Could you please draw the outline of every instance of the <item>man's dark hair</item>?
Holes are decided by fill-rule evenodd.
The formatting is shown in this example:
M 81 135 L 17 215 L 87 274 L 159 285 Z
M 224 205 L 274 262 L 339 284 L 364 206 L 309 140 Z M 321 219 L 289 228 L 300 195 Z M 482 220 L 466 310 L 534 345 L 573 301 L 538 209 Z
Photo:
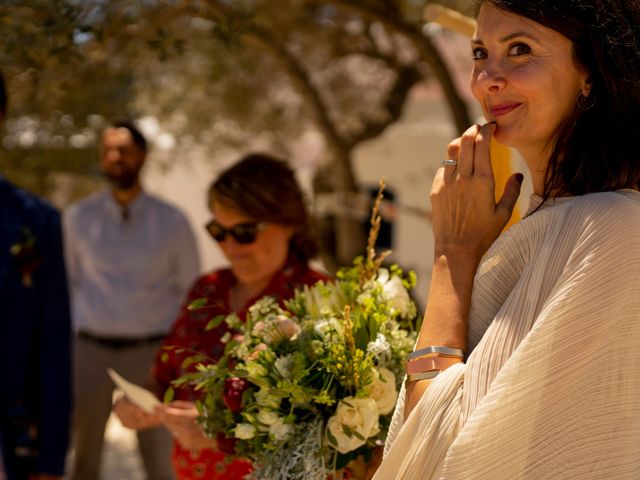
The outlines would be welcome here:
M 5 80 L 2 71 L 0 71 L 0 114 L 4 115 L 6 113 L 7 105 L 7 96 Z
M 147 151 L 147 142 L 145 138 L 138 128 L 131 121 L 125 120 L 119 120 L 112 122 L 112 128 L 122 128 L 127 129 L 130 133 L 132 137 L 133 141 L 139 148 L 145 152 Z
M 640 187 L 640 162 L 638 156 L 637 128 L 640 123 L 640 25 L 640 5 L 637 1 L 619 0 L 480 0 L 478 6 L 488 3 L 504 11 L 525 17 L 562 34 L 572 42 L 575 60 L 588 71 L 592 87 L 589 96 L 577 102 L 573 113 L 561 128 L 547 168 L 543 195 L 545 199 L 556 195 L 581 195 L 594 192 Z

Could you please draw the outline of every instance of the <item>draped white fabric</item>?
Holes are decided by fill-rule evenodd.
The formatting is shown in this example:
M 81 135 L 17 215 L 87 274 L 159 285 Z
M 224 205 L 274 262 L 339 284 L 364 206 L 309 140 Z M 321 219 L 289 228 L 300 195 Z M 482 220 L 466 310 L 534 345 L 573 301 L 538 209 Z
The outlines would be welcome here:
M 433 381 L 406 422 L 402 424 L 403 401 L 399 401 L 387 442 L 384 460 L 374 480 L 470 479 L 475 480 L 558 479 L 640 479 L 640 192 L 624 190 L 554 200 L 504 233 L 486 254 L 475 277 L 470 314 L 469 347 L 471 353 L 466 363 L 449 368 Z

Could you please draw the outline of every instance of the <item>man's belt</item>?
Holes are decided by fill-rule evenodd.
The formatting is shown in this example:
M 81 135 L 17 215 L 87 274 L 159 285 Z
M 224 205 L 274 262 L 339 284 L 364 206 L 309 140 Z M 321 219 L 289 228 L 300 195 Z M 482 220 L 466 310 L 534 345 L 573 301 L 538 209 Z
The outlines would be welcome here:
M 144 337 L 111 337 L 99 336 L 83 331 L 79 331 L 77 334 L 78 338 L 99 345 L 114 349 L 123 349 L 147 345 L 152 343 L 156 343 L 164 339 L 165 334 L 157 334 Z

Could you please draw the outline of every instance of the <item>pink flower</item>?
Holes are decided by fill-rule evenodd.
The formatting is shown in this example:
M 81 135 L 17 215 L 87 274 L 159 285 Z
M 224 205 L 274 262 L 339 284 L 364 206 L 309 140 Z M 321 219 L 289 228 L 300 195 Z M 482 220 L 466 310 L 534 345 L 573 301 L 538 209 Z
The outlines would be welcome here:
M 248 389 L 250 384 L 247 380 L 236 377 L 226 379 L 223 391 L 223 399 L 224 403 L 232 412 L 237 413 L 241 411 L 242 407 L 242 397 L 244 392 Z
M 267 343 L 274 344 L 287 340 L 291 340 L 292 341 L 296 339 L 301 330 L 300 326 L 293 320 L 283 315 L 277 317 L 271 326 L 270 330 L 262 336 Z
M 232 338 L 232 340 L 238 343 L 242 343 L 244 339 L 244 335 L 242 334 L 235 334 Z
M 267 345 L 263 343 L 259 343 L 247 357 L 246 359 L 249 360 L 253 360 L 257 359 L 260 353 L 268 349 Z

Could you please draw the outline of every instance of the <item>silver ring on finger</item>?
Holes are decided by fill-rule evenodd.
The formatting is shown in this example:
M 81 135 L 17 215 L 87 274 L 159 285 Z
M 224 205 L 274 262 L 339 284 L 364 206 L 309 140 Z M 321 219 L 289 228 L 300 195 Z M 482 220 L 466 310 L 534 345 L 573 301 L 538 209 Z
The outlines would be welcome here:
M 445 159 L 442 163 L 442 165 L 446 167 L 449 166 L 457 166 L 458 162 L 457 160 L 453 159 Z

